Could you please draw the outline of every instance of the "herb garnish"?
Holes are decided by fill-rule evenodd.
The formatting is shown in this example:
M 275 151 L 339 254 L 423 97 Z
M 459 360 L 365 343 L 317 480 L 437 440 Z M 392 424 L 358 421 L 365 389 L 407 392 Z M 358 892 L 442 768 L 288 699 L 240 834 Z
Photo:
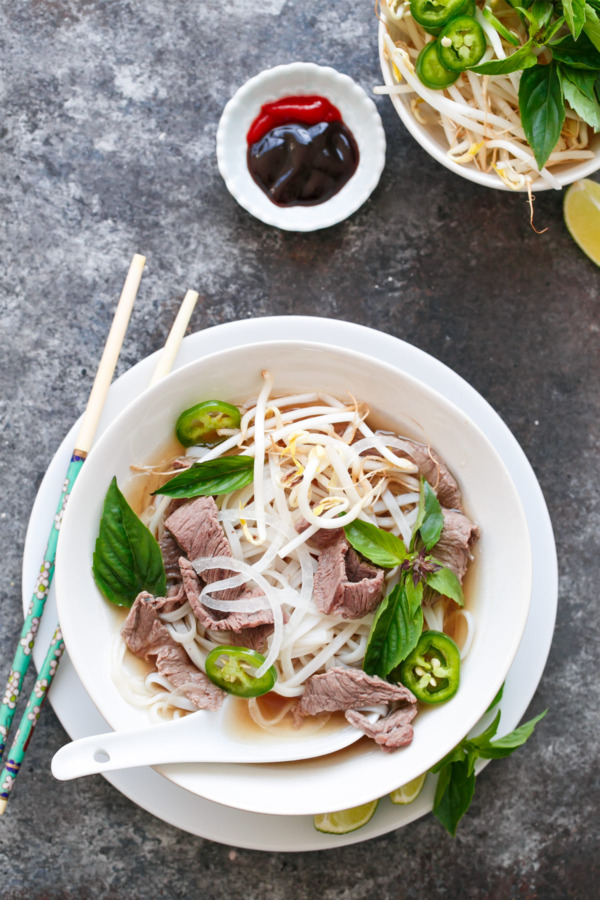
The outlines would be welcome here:
M 200 461 L 176 475 L 153 493 L 178 498 L 193 498 L 203 496 L 212 496 L 229 493 L 242 488 L 251 483 L 254 477 L 254 457 L 239 455 L 237 456 L 227 456 L 204 462 Z
M 461 586 L 455 574 L 429 554 L 440 538 L 444 522 L 441 507 L 433 490 L 426 480 L 422 479 L 418 511 L 409 551 L 401 539 L 369 523 L 357 520 L 344 528 L 346 538 L 355 550 L 375 564 L 385 568 L 400 568 L 400 580 L 379 606 L 372 622 L 363 665 L 364 671 L 385 678 L 404 660 L 417 644 L 423 629 L 422 599 L 425 586 L 452 599 L 461 607 L 464 603 Z
M 600 131 L 600 1 L 595 0 L 505 0 L 520 19 L 525 31 L 525 37 L 519 37 L 493 13 L 488 2 L 480 12 L 504 40 L 516 49 L 504 59 L 493 59 L 470 67 L 474 73 L 491 76 L 520 72 L 519 111 L 525 136 L 533 151 L 538 167 L 543 168 L 559 140 L 565 120 L 565 102 L 595 131 Z
M 159 545 L 149 530 L 132 510 L 117 485 L 116 478 L 113 478 L 105 497 L 99 531 L 93 556 L 93 577 L 98 587 L 107 599 L 115 605 L 130 607 L 141 590 L 146 590 L 156 596 L 164 596 L 166 589 L 165 569 Z
M 536 725 L 546 714 L 546 709 L 541 714 L 530 720 L 503 737 L 494 740 L 502 714 L 498 712 L 492 723 L 479 735 L 473 738 L 466 738 L 445 757 L 431 769 L 431 773 L 439 773 L 434 802 L 433 813 L 453 837 L 460 820 L 469 807 L 474 794 L 475 784 L 475 763 L 478 758 L 487 759 L 503 758 L 508 756 L 527 741 L 533 732 Z M 501 700 L 502 688 L 489 708 L 488 713 Z

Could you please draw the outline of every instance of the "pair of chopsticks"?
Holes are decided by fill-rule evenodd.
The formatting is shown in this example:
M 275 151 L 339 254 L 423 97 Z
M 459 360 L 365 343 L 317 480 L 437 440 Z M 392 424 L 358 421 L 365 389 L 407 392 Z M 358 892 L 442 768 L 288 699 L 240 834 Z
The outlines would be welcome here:
M 91 448 L 125 335 L 146 260 L 144 256 L 135 253 L 130 266 L 107 339 L 69 465 L 34 592 L 25 620 L 8 679 L 0 711 L 0 759 L 2 758 L 24 679 L 31 660 L 33 645 L 53 577 L 60 522 L 74 483 Z M 4 812 L 47 693 L 58 666 L 64 647 L 61 631 L 57 626 L 7 757 L 0 779 L 0 815 Z M 171 370 L 199 295 L 191 290 L 186 293 L 149 385 L 155 384 Z

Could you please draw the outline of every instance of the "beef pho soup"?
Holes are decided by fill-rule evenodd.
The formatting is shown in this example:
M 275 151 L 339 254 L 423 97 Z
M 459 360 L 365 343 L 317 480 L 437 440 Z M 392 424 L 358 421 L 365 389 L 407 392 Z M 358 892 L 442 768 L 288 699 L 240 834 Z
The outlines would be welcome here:
M 215 432 L 193 444 L 194 429 L 185 434 L 186 416 L 179 419 L 187 448 L 174 441 L 153 465 L 134 465 L 134 478 L 124 491 L 159 545 L 167 578 L 163 597 L 144 591 L 136 597 L 113 648 L 112 677 L 124 697 L 157 720 L 220 706 L 229 693 L 243 698 L 245 714 L 265 733 L 294 728 L 298 736 L 349 722 L 388 751 L 411 742 L 414 718 L 422 704 L 443 702 L 457 692 L 460 661 L 468 654 L 474 631 L 473 615 L 464 607 L 461 588 L 479 531 L 463 512 L 459 485 L 424 436 L 422 441 L 380 429 L 369 408 L 358 400 L 316 393 L 279 396 L 268 371 L 259 396 L 235 408 L 219 401 L 207 418 Z M 188 478 L 188 497 L 172 487 Z M 381 715 L 374 725 L 364 714 L 374 709 Z

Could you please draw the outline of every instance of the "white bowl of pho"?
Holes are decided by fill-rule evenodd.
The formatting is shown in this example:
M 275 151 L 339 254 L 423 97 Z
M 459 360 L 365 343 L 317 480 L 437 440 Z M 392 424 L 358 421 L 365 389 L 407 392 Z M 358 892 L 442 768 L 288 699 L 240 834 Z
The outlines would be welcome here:
M 380 5 L 379 54 L 385 85 L 375 89 L 376 93 L 389 94 L 402 123 L 429 154 L 453 172 L 486 187 L 525 192 L 562 188 L 600 168 L 600 95 L 589 87 L 600 72 L 600 51 L 587 36 L 591 23 L 574 39 L 561 16 L 561 7 L 543 9 L 544 22 L 526 19 L 529 12 L 501 0 L 492 6 L 479 0 L 443 0 L 439 4 L 423 0 L 382 0 Z
M 488 707 L 504 680 L 520 642 L 530 603 L 531 563 L 529 536 L 517 491 L 495 449 L 466 415 L 437 393 L 400 370 L 358 353 L 317 343 L 275 342 L 233 348 L 195 361 L 144 393 L 113 422 L 94 448 L 74 488 L 61 529 L 56 576 L 59 615 L 68 653 L 87 691 L 113 730 L 128 730 L 196 712 L 203 727 L 247 741 L 298 746 L 318 730 L 355 729 L 361 740 L 347 751 L 312 760 L 271 765 L 169 764 L 158 770 L 186 790 L 240 809 L 278 814 L 310 814 L 353 806 L 381 796 L 433 766 L 463 738 Z

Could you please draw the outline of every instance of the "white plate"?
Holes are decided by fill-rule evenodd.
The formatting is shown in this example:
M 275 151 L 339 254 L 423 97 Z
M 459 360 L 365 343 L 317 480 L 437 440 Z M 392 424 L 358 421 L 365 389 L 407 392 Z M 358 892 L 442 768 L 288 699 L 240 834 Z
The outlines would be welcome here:
M 331 68 L 309 63 L 296 62 L 263 71 L 241 86 L 225 107 L 217 131 L 217 158 L 219 169 L 229 191 L 241 206 L 261 221 L 284 230 L 306 232 L 332 226 L 351 215 L 367 200 L 378 183 L 384 166 L 386 143 L 382 122 L 375 105 L 362 88 L 349 77 Z M 359 150 L 358 168 L 342 189 L 328 200 L 314 205 L 280 207 L 273 203 L 250 175 L 247 162 L 247 133 L 263 104 L 298 95 L 316 95 L 324 97 L 339 109 L 344 123 L 352 133 Z
M 532 605 L 523 641 L 508 676 L 502 706 L 504 731 L 513 728 L 521 718 L 541 677 L 551 642 L 556 607 L 557 581 L 555 547 L 548 513 L 538 483 L 519 445 L 492 408 L 462 379 L 438 361 L 406 343 L 363 327 L 336 321 L 303 317 L 281 317 L 243 321 L 215 327 L 187 338 L 183 345 L 177 365 L 182 365 L 206 353 L 233 346 L 240 340 L 314 339 L 316 333 L 323 341 L 360 350 L 403 368 L 429 384 L 462 408 L 481 428 L 500 451 L 519 492 L 526 513 L 532 541 L 534 573 Z M 108 779 L 132 800 L 168 822 L 193 833 L 226 843 L 257 849 L 286 850 L 322 849 L 360 841 L 404 825 L 431 809 L 432 797 L 428 790 L 410 807 L 396 807 L 387 801 L 381 804 L 374 819 L 362 831 L 341 837 L 321 835 L 313 831 L 311 817 L 273 817 L 229 809 L 194 796 L 168 782 L 151 769 L 112 774 Z M 77 429 L 75 425 L 51 463 L 33 508 L 24 555 L 24 606 L 28 605 L 35 571 L 44 550 L 48 520 L 52 515 Z M 104 731 L 108 728 L 82 688 L 68 659 L 63 660 L 49 697 L 63 725 L 73 738 Z M 113 386 L 100 425 L 100 430 L 145 387 L 156 361 L 156 354 L 134 367 Z M 39 666 L 55 624 L 55 600 L 51 592 L 33 658 Z

